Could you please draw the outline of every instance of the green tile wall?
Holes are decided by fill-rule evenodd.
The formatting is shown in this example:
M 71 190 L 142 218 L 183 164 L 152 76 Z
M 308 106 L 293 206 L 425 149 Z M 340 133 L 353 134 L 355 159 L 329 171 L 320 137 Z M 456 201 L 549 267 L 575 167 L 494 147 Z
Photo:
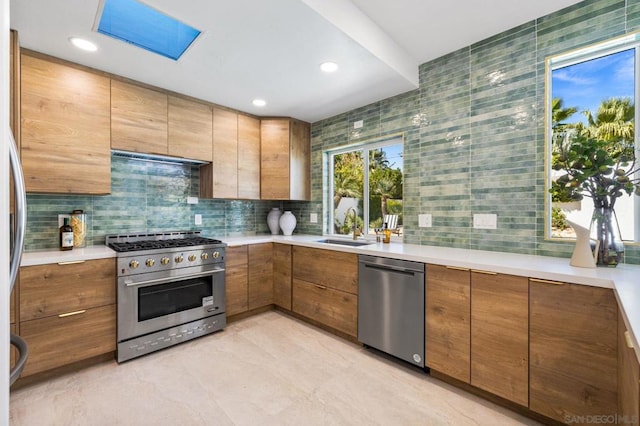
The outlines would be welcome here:
M 405 241 L 409 243 L 569 257 L 574 243 L 546 241 L 544 237 L 544 75 L 545 57 L 640 29 L 640 0 L 588 0 L 512 29 L 419 66 L 420 84 L 419 89 L 314 123 L 312 127 L 312 207 L 316 209 L 328 206 L 326 196 L 321 189 L 328 179 L 322 151 L 359 140 L 371 139 L 402 132 L 405 138 L 405 204 L 404 213 Z M 481 230 L 472 228 L 472 213 L 497 213 L 498 230 Z M 433 228 L 417 228 L 417 215 L 421 212 L 433 214 Z M 627 245 L 626 263 L 640 263 L 640 247 Z M 320 233 L 323 228 L 303 223 L 304 230 Z M 352 124 L 357 120 L 364 120 L 364 127 L 355 131 Z
M 104 244 L 104 235 L 127 233 L 178 230 L 200 230 L 206 236 L 222 238 L 228 236 L 266 234 L 268 230 L 266 217 L 271 207 L 280 207 L 280 202 L 220 200 L 200 199 L 197 205 L 186 204 L 187 196 L 199 196 L 199 169 L 195 167 L 148 162 L 114 157 L 112 161 L 112 194 L 104 196 L 83 196 L 27 194 L 27 209 L 28 223 L 25 241 L 26 250 L 58 248 L 58 235 L 57 214 L 70 212 L 74 209 L 82 209 L 87 213 L 88 231 L 88 245 Z M 197 226 L 193 224 L 195 213 L 203 216 L 203 226 Z

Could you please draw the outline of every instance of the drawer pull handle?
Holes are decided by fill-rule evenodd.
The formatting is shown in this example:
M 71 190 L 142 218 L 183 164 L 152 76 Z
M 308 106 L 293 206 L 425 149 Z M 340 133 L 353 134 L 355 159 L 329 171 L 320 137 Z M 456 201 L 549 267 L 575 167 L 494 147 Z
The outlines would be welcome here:
M 60 314 L 57 316 L 60 318 L 68 317 L 85 313 L 87 311 L 85 310 L 81 310 L 77 311 Z
M 446 266 L 446 269 L 453 270 L 464 271 L 468 271 L 471 269 L 467 268 L 451 266 Z
M 477 273 L 488 275 L 499 275 L 497 274 L 499 273 L 495 272 L 480 270 L 473 270 L 473 269 L 470 271 Z
M 314 286 L 318 288 L 318 289 L 325 290 L 327 289 L 327 287 L 323 285 L 314 284 Z
M 558 285 L 564 285 L 565 283 L 557 281 L 545 280 L 544 279 L 530 278 L 530 281 L 533 282 L 545 284 Z
M 626 344 L 629 349 L 633 349 L 634 347 L 633 343 L 630 336 L 629 331 L 625 331 L 624 334 Z
M 58 261 L 58 265 L 66 265 L 79 264 L 87 262 L 84 260 L 77 260 L 77 261 L 59 262 Z

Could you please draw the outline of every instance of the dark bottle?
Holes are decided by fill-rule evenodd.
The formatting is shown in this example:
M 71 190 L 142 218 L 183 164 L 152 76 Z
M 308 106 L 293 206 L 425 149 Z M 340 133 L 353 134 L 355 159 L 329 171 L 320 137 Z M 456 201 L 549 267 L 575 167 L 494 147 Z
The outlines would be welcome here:
M 73 228 L 69 225 L 70 218 L 64 218 L 64 225 L 60 227 L 60 250 L 72 250 L 74 243 L 74 237 Z

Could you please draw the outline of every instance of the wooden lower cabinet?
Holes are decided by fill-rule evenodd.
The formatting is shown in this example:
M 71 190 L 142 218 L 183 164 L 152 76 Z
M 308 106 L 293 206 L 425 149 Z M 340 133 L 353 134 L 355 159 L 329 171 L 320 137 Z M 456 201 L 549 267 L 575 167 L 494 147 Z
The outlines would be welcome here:
M 527 278 L 479 271 L 471 271 L 471 385 L 527 407 L 529 400 L 528 390 L 529 360 L 529 284 Z
M 294 312 L 353 337 L 357 337 L 357 314 L 358 302 L 357 289 L 358 271 L 357 254 L 294 246 L 292 252 L 292 275 L 293 279 L 292 308 Z
M 307 282 L 301 280 L 293 279 L 293 302 L 292 307 L 293 311 L 320 323 L 342 332 L 350 336 L 357 337 L 357 295 L 335 289 L 321 285 Z
M 618 318 L 617 305 L 612 289 L 530 279 L 530 409 L 549 417 L 565 423 L 579 423 L 580 416 L 592 416 L 613 415 L 617 409 L 617 322 Z
M 292 249 L 290 245 L 275 243 L 273 248 L 274 281 L 273 302 L 278 306 L 288 310 L 292 310 Z
M 225 275 L 226 284 L 225 288 L 226 298 L 226 315 L 230 316 L 244 312 L 248 310 L 248 251 L 247 246 L 240 246 L 238 247 L 227 247 L 226 252 L 225 266 L 226 270 Z
M 638 426 L 640 415 L 640 367 L 631 341 L 630 341 L 625 323 L 620 312 L 618 318 L 618 409 L 617 411 L 619 424 L 634 425 Z
M 102 259 L 77 262 L 22 267 L 20 271 L 20 291 L 19 328 L 20 336 L 27 342 L 29 349 L 29 357 L 22 376 L 26 376 L 115 351 L 116 343 L 115 259 Z
M 248 245 L 248 309 L 255 309 L 273 304 L 273 243 L 266 243 L 262 244 Z
M 57 315 L 34 320 L 20 322 L 20 334 L 29 346 L 29 357 L 22 376 L 26 376 L 110 352 L 116 350 L 116 308 L 114 304 L 101 307 L 87 309 L 80 313 L 69 316 L 62 316 Z
M 454 268 L 436 265 L 426 264 L 426 293 L 425 310 L 426 314 L 425 341 L 426 365 L 430 368 L 466 383 L 470 383 L 471 353 L 471 274 L 469 269 Z

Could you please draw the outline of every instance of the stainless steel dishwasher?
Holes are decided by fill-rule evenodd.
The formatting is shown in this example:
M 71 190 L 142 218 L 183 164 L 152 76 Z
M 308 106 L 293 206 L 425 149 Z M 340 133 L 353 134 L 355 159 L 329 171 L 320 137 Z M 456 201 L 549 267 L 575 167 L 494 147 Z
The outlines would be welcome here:
M 364 344 L 387 353 L 418 366 L 424 367 L 425 335 L 425 268 L 423 263 L 384 258 L 365 255 L 359 255 L 358 308 L 358 340 Z

